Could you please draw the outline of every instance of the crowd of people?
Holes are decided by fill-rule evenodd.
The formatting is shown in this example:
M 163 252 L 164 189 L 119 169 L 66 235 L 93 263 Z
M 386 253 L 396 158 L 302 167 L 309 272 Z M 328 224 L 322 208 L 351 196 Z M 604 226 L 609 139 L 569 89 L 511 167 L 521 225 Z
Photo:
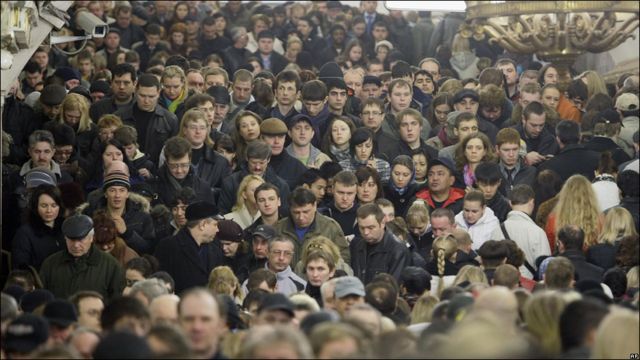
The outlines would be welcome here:
M 63 34 L 80 33 L 74 21 L 86 11 L 110 24 L 105 37 L 37 49 L 6 96 L 2 116 L 2 356 L 9 358 L 406 358 L 439 357 L 632 358 L 639 353 L 639 75 L 628 72 L 609 84 L 594 70 L 578 73 L 530 55 L 510 54 L 497 45 L 457 32 L 465 14 L 448 13 L 434 24 L 429 11 L 378 13 L 378 1 L 361 1 L 358 8 L 337 1 L 287 2 L 275 5 L 252 1 L 74 1 Z

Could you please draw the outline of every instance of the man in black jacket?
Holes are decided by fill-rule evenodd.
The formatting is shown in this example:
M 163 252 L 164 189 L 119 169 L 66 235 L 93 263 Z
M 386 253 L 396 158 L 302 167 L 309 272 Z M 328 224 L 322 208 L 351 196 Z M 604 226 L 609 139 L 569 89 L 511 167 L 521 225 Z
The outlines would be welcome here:
M 143 74 L 138 81 L 136 89 L 136 100 L 130 105 L 119 110 L 114 114 L 120 117 L 125 125 L 130 125 L 136 128 L 138 135 L 138 142 L 140 146 L 140 150 L 149 155 L 150 159 L 156 164 L 158 164 L 159 156 L 165 141 L 178 133 L 178 120 L 176 116 L 158 104 L 161 89 L 159 80 L 156 76 L 149 74 Z
M 357 212 L 357 219 L 359 231 L 361 235 L 353 240 L 350 245 L 351 259 L 351 266 L 354 271 L 354 275 L 358 277 L 364 284 L 368 284 L 378 273 L 386 273 L 390 274 L 399 280 L 402 271 L 409 260 L 409 256 L 407 248 L 394 239 L 392 234 L 386 230 L 383 220 L 384 214 L 380 208 L 375 204 L 367 204 L 360 207 Z
M 218 221 L 223 219 L 219 214 L 217 207 L 213 204 L 205 201 L 200 201 L 187 206 L 186 213 L 187 224 L 175 236 L 163 240 L 157 247 L 155 255 L 159 262 L 161 270 L 168 272 L 175 281 L 175 292 L 179 294 L 186 289 L 197 286 L 206 286 L 211 270 L 223 262 L 223 253 L 219 246 L 213 242 L 218 231 Z
M 524 109 L 522 122 L 514 127 L 519 133 L 522 139 L 527 144 L 527 153 L 525 157 L 526 163 L 533 166 L 538 165 L 550 157 L 556 154 L 558 150 L 558 146 L 553 135 L 545 126 L 546 118 L 544 107 L 540 102 L 530 102 Z
M 102 99 L 91 105 L 90 110 L 90 116 L 94 123 L 97 123 L 102 116 L 106 114 L 112 114 L 124 107 L 131 105 L 133 101 L 137 78 L 136 71 L 132 64 L 125 63 L 115 65 L 112 76 L 111 88 L 113 95 Z
M 164 150 L 166 161 L 164 165 L 159 169 L 157 178 L 154 183 L 155 191 L 158 195 L 158 200 L 162 203 L 166 205 L 170 204 L 174 196 L 184 188 L 189 187 L 194 190 L 197 199 L 214 202 L 215 198 L 210 184 L 206 182 L 196 175 L 196 171 L 191 164 L 192 152 L 191 145 L 186 139 L 179 137 L 173 137 L 166 142 Z
M 221 212 L 226 213 L 230 211 L 236 200 L 237 191 L 242 180 L 246 176 L 251 174 L 259 176 L 278 187 L 280 193 L 282 204 L 286 207 L 287 202 L 290 191 L 287 182 L 280 177 L 269 165 L 271 158 L 271 147 L 263 141 L 254 141 L 249 144 L 247 148 L 246 163 L 237 171 L 223 180 L 218 206 Z
M 563 182 L 571 176 L 575 174 L 580 174 L 586 177 L 590 180 L 593 180 L 600 156 L 597 152 L 587 149 L 584 145 L 579 143 L 581 137 L 579 124 L 568 120 L 564 120 L 556 125 L 556 140 L 559 146 L 560 151 L 557 155 L 541 164 L 537 169 L 540 171 L 547 169 L 555 171 L 559 175 Z
M 560 255 L 569 259 L 575 267 L 575 271 L 577 275 L 577 280 L 584 280 L 589 279 L 601 282 L 604 271 L 603 269 L 595 265 L 588 263 L 582 249 L 583 249 L 584 239 L 585 236 L 584 231 L 575 225 L 567 225 L 558 230 L 558 248 Z
M 261 139 L 271 146 L 271 157 L 268 165 L 281 177 L 286 181 L 291 190 L 297 185 L 299 177 L 307 170 L 306 166 L 287 152 L 284 147 L 288 130 L 287 126 L 282 120 L 275 118 L 270 118 L 263 121 L 260 126 Z M 294 125 L 293 121 L 290 126 Z
M 226 70 L 231 74 L 232 74 L 241 67 L 240 66 L 246 63 L 251 54 L 246 48 L 248 41 L 248 37 L 247 30 L 243 27 L 235 27 L 230 29 L 230 34 L 233 44 L 225 49 L 224 49 L 222 53 L 224 60 Z
M 260 62 L 264 70 L 267 70 L 274 74 L 278 74 L 285 68 L 288 63 L 287 59 L 273 50 L 275 36 L 269 29 L 259 32 L 257 40 L 258 44 L 258 49 L 254 54 Z

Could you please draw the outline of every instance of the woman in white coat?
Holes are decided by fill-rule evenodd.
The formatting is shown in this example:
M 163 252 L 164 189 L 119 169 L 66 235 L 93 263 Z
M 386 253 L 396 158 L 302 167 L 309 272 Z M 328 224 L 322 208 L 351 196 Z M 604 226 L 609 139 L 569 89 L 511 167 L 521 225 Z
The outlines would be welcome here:
M 472 248 L 476 251 L 486 241 L 491 239 L 493 231 L 499 227 L 499 221 L 491 209 L 486 206 L 486 201 L 483 193 L 477 190 L 472 190 L 464 196 L 463 210 L 455 216 L 457 226 L 467 231 L 471 237 L 473 243 Z

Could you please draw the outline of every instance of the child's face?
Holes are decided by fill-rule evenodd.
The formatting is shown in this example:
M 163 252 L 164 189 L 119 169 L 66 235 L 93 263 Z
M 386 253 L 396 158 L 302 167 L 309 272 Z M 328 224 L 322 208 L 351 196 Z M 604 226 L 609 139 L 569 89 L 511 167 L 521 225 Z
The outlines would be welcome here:
M 500 185 L 501 181 L 498 181 L 498 182 L 494 184 L 490 184 L 485 182 L 477 182 L 477 186 L 480 191 L 482 191 L 486 200 L 491 200 L 496 194 Z
M 130 145 L 125 145 L 124 147 L 126 154 L 126 155 L 129 160 L 133 160 L 137 150 L 137 146 L 134 144 L 128 144 Z

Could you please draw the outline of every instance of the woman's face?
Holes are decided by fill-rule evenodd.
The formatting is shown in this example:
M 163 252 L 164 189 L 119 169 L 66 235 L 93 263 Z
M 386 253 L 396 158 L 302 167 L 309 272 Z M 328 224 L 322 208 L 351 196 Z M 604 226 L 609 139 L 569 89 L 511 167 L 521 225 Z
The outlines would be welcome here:
M 557 84 L 558 80 L 558 73 L 556 69 L 552 67 L 550 67 L 546 70 L 543 81 L 544 81 L 545 86 L 547 84 Z
M 357 62 L 361 60 L 362 56 L 362 48 L 359 46 L 355 46 L 351 48 L 349 54 L 349 59 L 353 62 Z
M 349 126 L 345 122 L 340 120 L 336 120 L 332 125 L 331 129 L 333 141 L 335 145 L 340 146 L 344 145 L 348 143 L 351 137 L 351 132 Z
M 192 147 L 196 147 L 199 148 L 205 141 L 209 131 L 209 128 L 205 119 L 198 119 L 198 120 L 190 122 L 186 127 L 184 131 L 185 138 L 191 143 Z
M 560 93 L 558 89 L 552 88 L 548 88 L 543 91 L 542 96 L 542 100 L 543 104 L 548 106 L 553 109 L 556 109 L 558 105 L 560 98 Z
M 384 62 L 388 54 L 389 50 L 386 46 L 379 46 L 377 51 L 376 53 L 376 57 L 382 62 Z
M 370 203 L 375 201 L 378 190 L 378 187 L 375 181 L 371 176 L 367 180 L 362 183 L 358 184 L 357 189 L 357 195 L 358 201 L 362 204 Z
M 258 123 L 256 119 L 252 116 L 246 116 L 240 119 L 239 132 L 241 137 L 247 142 L 257 139 L 260 135 L 260 128 Z
M 172 43 L 179 46 L 184 44 L 184 39 L 185 37 L 183 33 L 178 31 L 176 31 L 171 34 Z
M 220 17 L 216 19 L 214 23 L 216 31 L 217 31 L 221 32 L 225 30 L 227 24 L 225 19 L 224 17 Z
M 435 107 L 434 112 L 435 117 L 437 120 L 439 124 L 444 125 L 446 125 L 445 124 L 447 120 L 447 116 L 451 111 L 451 109 L 448 104 L 440 104 Z
M 416 179 L 418 180 L 422 180 L 426 179 L 427 175 L 427 169 L 428 165 L 427 160 L 424 154 L 415 154 L 412 158 L 414 163 L 415 175 Z
M 81 119 L 82 113 L 78 110 L 67 110 L 65 111 L 64 112 L 64 122 L 68 125 L 75 129 L 78 125 Z
M 486 154 L 486 149 L 482 141 L 477 138 L 475 138 L 468 141 L 465 148 L 465 156 L 468 163 L 473 164 L 481 162 Z
M 180 20 L 184 19 L 188 14 L 189 10 L 188 6 L 185 4 L 180 4 L 175 8 L 176 17 Z
M 245 202 L 250 204 L 254 206 L 255 207 L 256 205 L 255 196 L 254 196 L 256 188 L 262 184 L 264 182 L 256 180 L 253 180 L 248 183 L 243 195 Z
M 38 200 L 38 214 L 44 223 L 50 223 L 54 221 L 58 217 L 60 209 L 59 206 L 52 197 L 46 194 L 41 194 Z
M 133 269 L 127 269 L 125 273 L 126 286 L 129 287 L 133 286 L 136 282 L 140 281 L 145 280 L 144 276 L 143 275 L 140 271 Z
M 119 55 L 118 53 L 116 60 L 116 64 L 121 64 L 125 63 L 125 53 L 120 53 Z
M 371 137 L 364 142 L 355 146 L 355 156 L 358 160 L 363 161 L 369 160 L 371 157 L 373 149 L 373 143 Z
M 253 67 L 253 72 L 252 72 L 254 76 L 258 74 L 258 73 L 262 71 L 262 67 L 260 63 L 257 61 L 251 61 L 250 63 Z
M 123 157 L 124 155 L 116 146 L 112 145 L 107 145 L 102 155 L 104 166 L 105 169 L 109 168 L 112 162 L 115 161 L 123 161 Z
M 352 29 L 353 33 L 356 37 L 360 37 L 361 36 L 365 33 L 366 29 L 366 24 L 364 23 L 358 23 L 354 25 L 353 25 Z
M 408 186 L 411 179 L 412 173 L 410 169 L 403 165 L 395 165 L 391 172 L 391 178 L 393 182 L 397 187 L 402 188 Z

